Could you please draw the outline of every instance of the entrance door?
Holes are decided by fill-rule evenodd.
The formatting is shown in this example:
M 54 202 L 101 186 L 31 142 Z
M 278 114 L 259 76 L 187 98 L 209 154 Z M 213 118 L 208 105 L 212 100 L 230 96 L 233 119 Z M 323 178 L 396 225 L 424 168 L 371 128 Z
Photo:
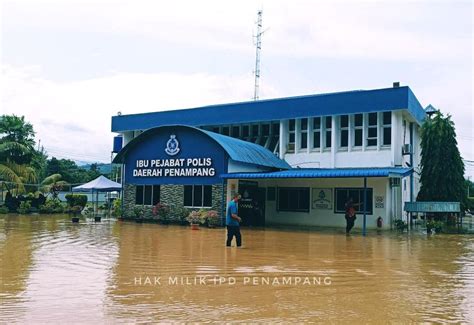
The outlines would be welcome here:
M 265 226 L 265 195 L 266 193 L 265 188 L 259 188 L 257 182 L 251 181 L 239 181 L 239 193 L 241 194 L 241 198 L 239 202 L 239 215 L 242 219 L 241 225 L 246 226 Z

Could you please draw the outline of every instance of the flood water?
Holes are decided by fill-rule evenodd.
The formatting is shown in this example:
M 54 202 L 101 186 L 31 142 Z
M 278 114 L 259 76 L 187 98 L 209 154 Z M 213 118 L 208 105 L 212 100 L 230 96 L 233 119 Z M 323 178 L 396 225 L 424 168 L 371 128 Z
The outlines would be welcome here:
M 356 233 L 347 238 L 342 230 L 317 230 L 307 231 L 268 229 L 242 229 L 244 248 L 224 248 L 225 229 L 202 229 L 194 231 L 187 227 L 140 224 L 110 220 L 96 224 L 82 220 L 80 224 L 72 224 L 68 216 L 0 216 L 0 323 L 114 323 L 184 321 L 221 321 L 302 322 L 307 321 L 369 323 L 404 322 L 474 322 L 474 237 L 458 235 L 437 235 L 429 237 L 418 233 L 407 235 L 389 233 L 371 234 L 365 238 Z

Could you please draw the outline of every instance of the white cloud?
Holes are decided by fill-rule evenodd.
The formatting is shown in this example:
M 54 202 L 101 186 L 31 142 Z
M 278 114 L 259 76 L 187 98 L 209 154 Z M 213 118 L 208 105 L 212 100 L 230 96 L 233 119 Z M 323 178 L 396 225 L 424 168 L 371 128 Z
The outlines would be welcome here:
M 37 137 L 51 155 L 86 160 L 108 161 L 112 143 L 112 135 L 110 131 L 111 117 L 119 111 L 126 114 L 181 108 L 236 101 L 249 100 L 252 93 L 252 75 L 232 76 L 223 76 L 200 74 L 183 75 L 177 74 L 143 74 L 117 73 L 109 77 L 63 83 L 49 81 L 38 77 L 39 67 L 17 68 L 4 65 L 2 76 L 4 95 L 2 101 L 2 113 L 24 115 L 28 121 L 32 122 L 37 133 Z M 262 96 L 272 97 L 277 96 L 277 91 L 268 86 Z
M 260 4 L 264 11 L 264 26 L 268 29 L 264 41 L 265 51 L 271 55 L 299 57 L 359 57 L 389 60 L 407 60 L 420 59 L 425 60 L 469 58 L 472 34 L 463 24 L 466 20 L 471 3 L 467 1 L 450 2 L 412 1 L 327 1 L 287 1 L 281 0 L 249 1 L 158 1 L 154 0 L 126 1 L 98 1 L 60 0 L 50 1 L 17 0 L 4 2 L 8 14 L 5 18 L 6 24 L 12 28 L 26 26 L 48 30 L 53 33 L 58 30 L 69 32 L 73 35 L 79 33 L 88 34 L 131 35 L 148 38 L 152 42 L 167 42 L 208 49 L 228 49 L 249 53 L 253 51 L 251 38 L 256 10 Z M 447 18 L 445 13 L 451 13 Z

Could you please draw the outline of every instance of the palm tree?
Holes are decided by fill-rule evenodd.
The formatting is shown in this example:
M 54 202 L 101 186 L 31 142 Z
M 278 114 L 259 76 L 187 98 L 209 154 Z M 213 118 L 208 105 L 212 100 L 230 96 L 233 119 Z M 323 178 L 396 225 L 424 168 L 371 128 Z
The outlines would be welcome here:
M 55 199 L 58 195 L 58 193 L 64 186 L 68 185 L 68 183 L 62 180 L 62 178 L 61 174 L 52 174 L 44 179 L 41 183 L 41 191 L 44 193 L 50 193 Z
M 35 153 L 34 146 L 34 133 L 32 125 L 24 120 L 24 117 L 20 117 L 13 115 L 2 115 L 0 119 L 0 180 L 16 183 L 20 192 L 25 191 L 24 184 L 28 182 L 36 182 L 36 172 L 34 168 L 29 165 L 33 158 Z

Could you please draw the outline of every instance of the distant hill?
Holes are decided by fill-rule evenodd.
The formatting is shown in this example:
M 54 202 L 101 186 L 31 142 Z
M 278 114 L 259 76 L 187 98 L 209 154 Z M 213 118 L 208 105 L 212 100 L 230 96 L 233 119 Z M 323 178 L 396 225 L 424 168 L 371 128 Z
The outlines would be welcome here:
M 101 174 L 110 174 L 112 168 L 110 163 L 107 164 L 103 163 L 97 163 L 97 165 L 98 169 Z M 76 163 L 80 168 L 88 170 L 91 168 L 92 163 L 90 162 L 76 161 Z

